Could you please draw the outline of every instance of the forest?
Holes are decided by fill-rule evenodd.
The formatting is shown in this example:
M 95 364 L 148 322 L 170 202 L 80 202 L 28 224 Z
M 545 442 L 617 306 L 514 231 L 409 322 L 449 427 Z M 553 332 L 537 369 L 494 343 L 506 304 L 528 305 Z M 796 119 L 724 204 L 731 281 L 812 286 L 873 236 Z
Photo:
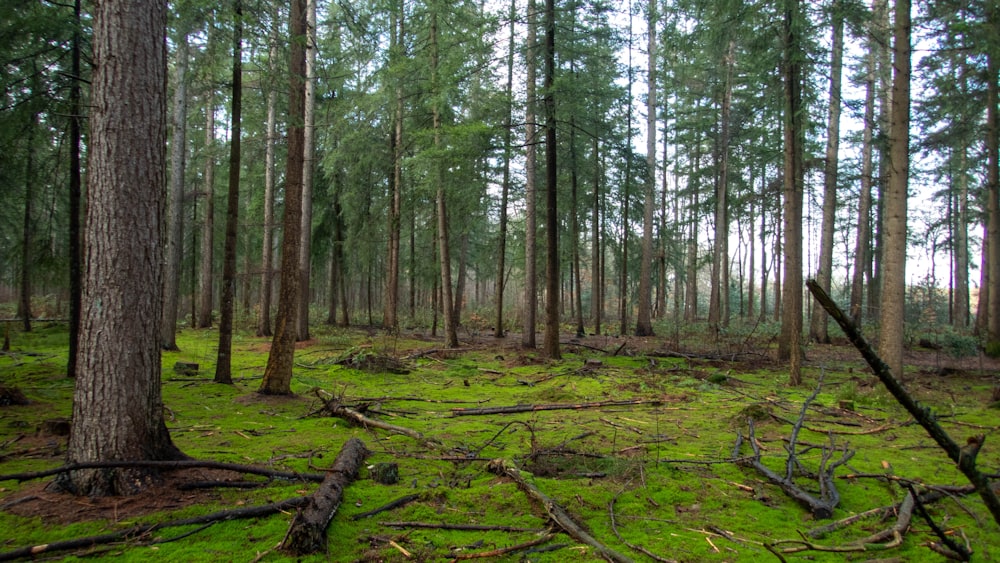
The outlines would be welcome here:
M 811 556 L 903 548 L 902 557 L 968 558 L 1000 547 L 972 530 L 1000 523 L 994 473 L 998 455 L 986 448 L 1000 403 L 1000 8 L 989 0 L 236 0 L 223 6 L 191 0 L 18 0 L 0 6 L 0 518 L 19 534 L 3 538 L 1 560 L 46 548 L 23 518 L 51 519 L 45 494 L 104 499 L 180 490 L 178 482 L 214 470 L 215 486 L 251 474 L 300 484 L 264 493 L 272 504 L 237 519 L 297 509 L 278 551 L 256 557 L 327 552 L 327 526 L 360 473 L 365 496 L 388 497 L 374 468 L 397 462 L 427 489 L 378 510 L 471 512 L 498 481 L 515 487 L 543 509 L 546 531 L 482 524 L 494 548 L 475 555 L 630 560 L 617 549 L 669 561 L 656 546 L 665 540 L 619 534 L 614 504 L 621 498 L 629 519 L 640 509 L 672 504 L 670 524 L 699 528 L 712 551 L 681 549 L 680 560 Z M 784 515 L 753 516 L 758 526 L 696 522 L 706 497 L 683 509 L 672 498 L 697 488 L 699 479 L 727 483 Z M 344 560 L 466 558 L 452 543 L 446 556 L 432 535 L 369 535 L 370 551 L 344 548 Z M 849 512 L 900 514 L 894 526 L 833 545 L 815 540 L 856 524 Z M 333 439 L 343 440 L 333 465 L 314 459 L 318 418 L 341 418 Z M 757 535 L 802 507 L 815 520 L 843 518 L 807 539 L 799 527 Z M 281 426 L 311 420 L 295 441 L 308 458 L 278 463 Z M 863 493 L 837 492 L 869 479 L 886 495 L 880 507 L 838 508 Z M 234 458 L 231 441 L 203 442 L 217 432 L 279 441 Z M 158 527 L 129 529 L 111 541 L 132 558 Z M 199 411 L 254 410 L 252 432 L 227 415 L 205 420 Z M 932 448 L 896 474 L 888 451 Z M 731 452 L 661 432 L 662 415 L 688 439 L 704 432 Z M 505 552 L 495 534 L 533 530 L 537 537 Z M 187 510 L 196 504 L 233 503 L 223 492 L 179 501 Z M 322 482 L 314 494 L 274 503 L 273 497 Z M 903 539 L 922 515 L 921 546 Z M 786 456 L 784 477 L 761 459 Z M 571 507 L 572 479 L 590 479 Z M 560 533 L 578 544 L 542 547 Z M 936 507 L 951 497 L 964 514 Z M 861 427 L 839 439 L 838 425 Z

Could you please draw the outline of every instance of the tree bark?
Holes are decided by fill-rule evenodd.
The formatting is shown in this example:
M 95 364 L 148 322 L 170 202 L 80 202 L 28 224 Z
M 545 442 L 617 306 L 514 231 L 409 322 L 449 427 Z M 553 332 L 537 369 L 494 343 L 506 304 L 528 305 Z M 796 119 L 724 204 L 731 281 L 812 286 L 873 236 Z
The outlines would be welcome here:
M 290 394 L 296 335 L 296 317 L 300 285 L 298 262 L 300 254 L 303 173 L 304 159 L 304 115 L 306 74 L 305 47 L 307 24 L 305 0 L 292 0 L 289 23 L 290 61 L 288 136 L 288 151 L 286 163 L 285 203 L 283 222 L 280 292 L 275 329 L 262 383 L 259 392 L 263 394 L 282 395 Z
M 306 0 L 306 30 L 305 93 L 303 142 L 302 201 L 300 241 L 298 260 L 299 277 L 301 286 L 298 298 L 298 305 L 296 339 L 302 341 L 309 340 L 309 315 L 311 263 L 312 207 L 312 196 L 314 171 L 315 117 L 315 66 L 317 48 L 316 21 L 316 0 Z
M 876 53 L 875 37 L 869 31 L 868 50 L 866 61 L 864 124 L 862 138 L 862 157 L 856 240 L 854 255 L 854 269 L 852 278 L 849 314 L 854 324 L 861 327 L 863 312 L 864 282 L 870 261 L 871 251 L 871 200 L 873 164 L 875 116 L 875 87 Z M 879 0 L 873 0 L 873 10 L 875 9 Z
M 282 549 L 296 555 L 303 555 L 327 552 L 327 529 L 337 509 L 343 500 L 344 489 L 357 478 L 361 466 L 370 453 L 359 438 L 350 438 L 341 449 L 327 475 L 317 491 L 309 497 L 306 505 L 298 510 L 292 521 L 289 531 L 282 543 Z
M 499 231 L 497 257 L 494 334 L 497 339 L 505 336 L 504 321 L 504 301 L 505 285 L 508 212 L 508 205 L 511 180 L 512 139 L 513 91 L 513 73 L 515 41 L 516 0 L 511 0 L 509 18 L 510 33 L 509 37 L 507 59 L 507 73 L 505 91 L 507 98 L 503 137 L 504 141 L 504 164 L 499 213 Z
M 182 31 L 178 41 L 175 68 L 175 85 L 172 121 L 173 133 L 171 144 L 171 171 L 167 217 L 163 294 L 163 307 L 161 323 L 161 347 L 165 350 L 177 350 L 176 337 L 176 329 L 180 288 L 180 276 L 183 239 L 183 200 L 185 183 L 186 153 L 187 94 L 188 42 L 187 32 Z
M 35 183 L 35 153 L 34 149 L 35 131 L 38 125 L 38 114 L 33 112 L 28 126 L 25 142 L 26 149 L 25 162 L 24 195 L 24 206 L 22 230 L 21 265 L 18 310 L 18 315 L 22 320 L 22 332 L 30 332 L 32 328 L 31 295 L 32 291 L 31 276 L 34 187 Z M 38 85 L 37 79 L 32 78 L 32 95 L 36 94 Z M 32 76 L 38 76 L 37 70 Z
M 232 383 L 231 370 L 231 354 L 236 278 L 236 250 L 239 219 L 240 146 L 241 138 L 242 80 L 242 39 L 243 27 L 242 0 L 234 0 L 234 20 L 231 119 L 232 123 L 230 145 L 227 206 L 223 267 L 220 302 L 219 344 L 214 382 L 228 384 Z
M 882 284 L 880 311 L 879 354 L 896 377 L 903 378 L 903 362 L 905 307 L 905 275 L 907 220 L 907 194 L 909 171 L 910 49 L 910 0 L 895 0 L 895 12 L 893 54 L 893 83 L 891 101 L 891 121 L 888 140 L 888 176 L 884 207 L 884 246 L 881 272 Z
M 561 357 L 559 341 L 560 313 L 560 302 L 559 287 L 560 279 L 558 233 L 559 225 L 557 209 L 558 191 L 557 156 L 554 85 L 555 73 L 555 13 L 554 0 L 546 0 L 545 19 L 545 55 L 544 104 L 546 119 L 546 282 L 546 318 L 544 340 L 544 350 L 546 355 L 554 360 Z
M 260 305 L 256 336 L 272 336 L 271 322 L 272 284 L 273 279 L 274 219 L 275 163 L 275 150 L 277 142 L 276 123 L 277 90 L 270 81 L 267 87 L 266 118 L 264 198 L 263 239 L 262 247 Z M 269 56 L 269 70 L 276 76 L 278 63 L 278 25 L 276 21 L 271 33 Z M 274 17 L 277 21 L 277 12 Z
M 398 332 L 399 284 L 401 224 L 402 174 L 403 144 L 403 113 L 404 107 L 402 78 L 395 84 L 395 103 L 391 141 L 393 164 L 390 204 L 388 214 L 387 278 L 383 318 L 383 328 L 393 333 Z M 405 6 L 401 1 L 398 5 L 399 13 L 393 13 L 394 24 L 391 35 L 390 54 L 393 63 L 400 63 L 405 57 L 404 37 L 405 27 Z
M 1000 62 L 995 48 L 997 41 L 995 34 L 1000 26 L 1000 9 L 993 2 L 989 2 L 987 10 L 989 36 L 993 38 L 993 49 L 987 53 L 987 115 L 985 147 L 987 152 L 987 172 L 986 176 L 988 227 L 988 275 L 987 340 L 986 351 L 992 356 L 1000 356 L 1000 171 L 998 171 L 998 154 L 1000 154 L 1000 117 L 998 117 L 998 80 L 1000 80 Z
M 638 293 L 638 304 L 635 336 L 652 336 L 654 332 L 652 326 L 652 266 L 654 258 L 653 253 L 653 228 L 655 204 L 656 166 L 656 93 L 656 27 L 657 23 L 656 2 L 648 2 L 648 39 L 647 48 L 648 52 L 647 81 L 646 152 L 647 167 L 644 190 L 643 223 L 643 232 Z
M 801 59 L 804 55 L 801 46 L 801 0 L 786 0 L 784 80 L 785 85 L 784 148 L 784 276 L 782 299 L 781 332 L 779 339 L 778 358 L 789 361 L 790 385 L 801 384 L 802 280 L 802 244 L 803 168 L 804 132 L 801 95 Z
M 161 318 L 163 197 L 166 192 L 166 1 L 105 1 L 94 6 L 94 64 L 91 121 L 89 207 L 86 225 L 86 275 L 83 286 L 83 308 L 71 431 L 67 448 L 67 463 L 86 461 L 180 459 L 184 456 L 173 444 L 164 422 L 160 385 L 159 323 Z M 129 494 L 144 486 L 153 474 L 147 469 L 87 470 L 62 474 L 52 486 L 78 494 L 96 496 Z
M 69 164 L 69 283 L 70 293 L 69 316 L 69 358 L 67 368 L 67 376 L 75 379 L 77 370 L 77 357 L 79 349 L 79 335 L 81 318 L 82 270 L 81 203 L 82 190 L 80 153 L 82 144 L 81 123 L 82 119 L 81 68 L 81 0 L 74 0 L 74 22 L 71 52 L 71 70 L 73 77 L 70 83 Z
M 833 25 L 831 55 L 831 72 L 829 92 L 828 120 L 826 150 L 824 170 L 824 184 L 819 265 L 816 280 L 826 292 L 830 291 L 832 276 L 834 235 L 837 204 L 837 187 L 838 179 L 842 65 L 844 44 L 844 22 L 840 0 L 835 0 L 830 8 Z M 810 339 L 820 343 L 829 343 L 828 326 L 828 315 L 822 307 L 817 306 L 813 308 L 810 326 Z
M 215 121 L 214 92 L 211 88 L 206 97 L 206 129 L 204 181 L 203 191 L 205 199 L 204 218 L 202 229 L 199 276 L 200 294 L 199 316 L 197 326 L 201 328 L 209 328 L 212 324 L 214 298 L 213 283 L 214 248 L 215 232 L 215 203 L 214 184 L 215 156 L 214 151 Z
M 532 349 L 537 346 L 536 333 L 538 300 L 537 293 L 537 182 L 536 93 L 537 75 L 536 44 L 537 40 L 536 23 L 537 14 L 535 0 L 528 0 L 527 16 L 526 61 L 525 144 L 525 261 L 524 306 L 522 336 L 522 347 Z

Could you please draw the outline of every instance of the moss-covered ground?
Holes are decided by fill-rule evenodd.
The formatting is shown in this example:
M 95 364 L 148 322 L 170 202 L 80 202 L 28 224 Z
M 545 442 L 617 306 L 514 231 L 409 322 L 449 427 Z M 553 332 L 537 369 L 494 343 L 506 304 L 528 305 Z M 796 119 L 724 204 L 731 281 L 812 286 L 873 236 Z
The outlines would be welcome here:
M 190 457 L 305 472 L 323 471 L 349 437 L 358 436 L 372 452 L 366 463 L 396 462 L 399 483 L 383 486 L 365 472 L 349 488 L 329 528 L 330 553 L 302 561 L 442 561 L 531 541 L 548 525 L 543 508 L 532 504 L 516 485 L 485 470 L 487 459 L 511 459 L 535 486 L 564 507 L 597 540 L 640 561 L 650 559 L 627 545 L 639 546 L 669 561 L 778 561 L 764 544 L 801 539 L 801 534 L 823 524 L 752 470 L 730 463 L 737 432 L 747 433 L 747 417 L 753 418 L 764 464 L 784 473 L 786 439 L 821 374 L 825 383 L 809 409 L 798 441 L 803 468 L 816 471 L 822 445 L 834 441 L 857 452 L 835 475 L 841 498 L 834 520 L 900 501 L 906 492 L 896 483 L 851 474 L 890 474 L 928 485 L 965 485 L 965 478 L 894 401 L 847 346 L 811 349 L 803 386 L 790 387 L 784 367 L 761 354 L 742 354 L 733 361 L 656 355 L 670 346 L 663 340 L 588 339 L 585 346 L 566 343 L 562 360 L 552 362 L 503 340 L 481 339 L 456 351 L 442 351 L 438 341 L 417 336 L 387 336 L 366 331 L 317 327 L 312 339 L 297 351 L 291 398 L 257 396 L 270 340 L 239 333 L 234 337 L 233 385 L 212 384 L 218 332 L 183 330 L 177 340 L 181 351 L 163 353 L 163 395 L 173 440 Z M 254 489 L 221 489 L 156 499 L 155 510 L 67 517 L 88 501 L 45 492 L 39 482 L 0 481 L 0 552 L 155 522 L 281 500 L 315 491 L 316 483 L 272 481 Z M 66 442 L 44 422 L 70 416 L 73 382 L 65 377 L 66 327 L 52 324 L 25 334 L 11 332 L 11 350 L 0 356 L 0 384 L 21 389 L 31 404 L 0 407 L 0 475 L 60 466 Z M 69 559 L 97 555 L 125 560 L 200 561 L 292 561 L 276 548 L 288 531 L 290 513 L 262 518 L 221 522 L 209 527 L 165 528 L 133 541 L 58 555 Z M 985 433 L 979 464 L 987 473 L 1000 469 L 999 412 L 987 406 L 995 373 L 977 368 L 943 376 L 915 368 L 909 390 L 938 413 L 943 426 L 958 440 Z M 976 495 L 944 499 L 928 506 L 931 516 L 961 543 L 967 541 L 979 561 L 1000 560 L 1000 530 Z M 944 560 L 926 546 L 937 539 L 917 516 L 900 546 L 882 551 L 831 553 L 812 550 L 783 555 L 787 561 Z M 378 419 L 419 432 L 444 446 L 433 449 L 401 434 L 357 427 L 321 414 L 322 398 L 333 398 Z M 505 557 L 533 561 L 599 561 L 595 551 L 559 533 L 552 541 Z M 641 399 L 639 404 L 456 417 L 453 408 L 593 403 Z M 824 546 L 842 546 L 890 526 L 894 520 L 865 519 L 814 542 Z M 529 531 L 456 530 L 386 526 L 387 521 L 521 527 Z M 355 521 L 352 517 L 413 493 L 420 497 L 405 506 Z M 198 363 L 195 376 L 174 373 L 175 362 Z M 816 482 L 800 476 L 799 485 L 815 493 Z M 611 507 L 620 539 L 612 530 Z

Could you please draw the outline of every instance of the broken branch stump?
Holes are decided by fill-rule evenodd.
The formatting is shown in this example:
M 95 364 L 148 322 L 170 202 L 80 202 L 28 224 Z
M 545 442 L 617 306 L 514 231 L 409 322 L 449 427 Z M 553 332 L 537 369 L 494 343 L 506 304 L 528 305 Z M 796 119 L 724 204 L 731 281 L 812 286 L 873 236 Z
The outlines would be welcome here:
M 519 488 L 534 501 L 542 505 L 550 519 L 572 538 L 597 550 L 604 558 L 617 563 L 631 563 L 631 559 L 604 545 L 591 536 L 577 524 L 564 508 L 532 484 L 527 482 L 516 467 L 504 459 L 497 459 L 490 462 L 487 466 L 487 470 L 499 476 L 507 477 L 515 482 Z
M 316 492 L 310 496 L 307 505 L 296 513 L 286 537 L 282 544 L 282 549 L 296 555 L 323 553 L 327 552 L 327 528 L 343 498 L 343 490 L 355 479 L 364 460 L 370 453 L 359 438 L 351 438 L 343 446 L 326 477 Z

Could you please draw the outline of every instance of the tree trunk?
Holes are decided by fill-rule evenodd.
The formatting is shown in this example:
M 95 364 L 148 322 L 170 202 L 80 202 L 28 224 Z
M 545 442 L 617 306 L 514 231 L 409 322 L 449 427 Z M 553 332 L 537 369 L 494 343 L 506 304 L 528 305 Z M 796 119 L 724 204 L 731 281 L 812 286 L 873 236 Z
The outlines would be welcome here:
M 307 0 L 306 9 L 307 26 L 306 31 L 305 91 L 302 188 L 301 200 L 302 206 L 301 218 L 300 245 L 298 259 L 299 276 L 301 287 L 298 298 L 298 305 L 296 339 L 302 341 L 309 340 L 309 315 L 311 264 L 312 206 L 313 175 L 314 171 L 315 107 L 315 66 L 317 46 L 316 23 L 316 0 Z
M 187 94 L 188 40 L 186 32 L 181 32 L 177 46 L 175 70 L 175 87 L 173 105 L 173 134 L 171 144 L 171 173 L 167 216 L 163 294 L 163 307 L 161 323 L 161 347 L 165 350 L 177 350 L 176 337 L 183 239 L 183 199 L 185 186 Z
M 214 298 L 213 289 L 214 244 L 215 234 L 215 210 L 214 180 L 215 158 L 214 152 L 215 120 L 214 93 L 210 88 L 206 100 L 206 131 L 204 183 L 203 193 L 205 198 L 204 217 L 202 228 L 199 281 L 200 285 L 200 299 L 198 328 L 211 328 Z
M 720 329 L 728 326 L 729 318 L 728 270 L 729 216 L 728 196 L 729 154 L 729 125 L 732 101 L 732 75 L 735 62 L 735 43 L 730 41 L 725 61 L 726 67 L 726 74 L 720 120 L 719 149 L 719 175 L 716 189 L 715 234 L 711 288 L 708 323 L 717 336 Z
M 28 124 L 25 142 L 26 149 L 24 189 L 24 209 L 22 227 L 21 265 L 18 309 L 17 314 L 22 320 L 22 330 L 29 333 L 32 329 L 31 294 L 32 293 L 31 278 L 33 211 L 33 206 L 35 178 L 35 154 L 34 147 L 35 131 L 38 126 L 38 113 L 33 113 Z M 36 94 L 39 90 L 37 79 L 32 78 L 32 95 Z M 37 77 L 38 73 L 36 69 L 32 74 Z M 32 63 L 33 71 L 36 63 Z
M 784 80 L 785 85 L 784 148 L 784 276 L 782 299 L 781 331 L 778 344 L 778 359 L 790 361 L 790 385 L 801 384 L 801 369 L 802 287 L 802 217 L 803 195 L 803 165 L 802 161 L 804 134 L 801 94 L 801 60 L 803 56 L 801 44 L 801 0 L 786 0 Z
M 969 268 L 968 227 L 969 223 L 968 200 L 969 196 L 967 166 L 967 148 L 962 146 L 960 156 L 959 192 L 957 196 L 957 211 L 953 221 L 954 243 L 954 290 L 952 314 L 952 326 L 959 331 L 965 331 L 969 325 Z
M 990 356 L 1000 356 L 1000 172 L 998 172 L 998 153 L 1000 153 L 1000 117 L 998 117 L 998 80 L 1000 80 L 1000 64 L 995 48 L 987 53 L 987 116 L 985 145 L 987 153 L 987 172 L 986 176 L 988 228 L 988 294 L 986 351 Z M 988 28 L 995 32 L 1000 24 L 1000 11 L 994 3 L 988 3 Z M 993 46 L 998 41 L 993 36 Z
M 73 403 L 73 422 L 67 448 L 67 462 L 180 459 L 184 455 L 172 444 L 163 416 L 159 330 L 162 308 L 162 257 L 161 234 L 166 183 L 166 2 L 132 1 L 105 1 L 94 5 L 94 60 L 88 202 L 86 229 L 86 261 L 78 370 Z M 81 495 L 97 496 L 129 494 L 149 483 L 151 469 L 82 469 L 59 475 L 52 486 Z
M 219 344 L 214 382 L 232 384 L 231 369 L 231 352 L 235 296 L 237 235 L 239 220 L 240 145 L 241 139 L 242 79 L 242 35 L 243 29 L 242 0 L 234 0 L 234 20 L 231 119 L 232 125 L 230 145 L 227 206 L 222 283 L 220 302 Z
M 507 72 L 505 92 L 507 99 L 504 126 L 504 164 L 499 213 L 499 229 L 496 282 L 494 335 L 497 339 L 505 336 L 503 312 L 505 285 L 508 209 L 508 204 L 511 181 L 512 137 L 513 93 L 513 72 L 515 41 L 516 0 L 511 0 L 509 19 L 510 32 L 508 46 L 507 61 Z
M 593 179 L 593 195 L 591 227 L 592 277 L 591 312 L 593 318 L 595 335 L 600 335 L 602 331 L 603 300 L 604 290 L 602 273 L 603 269 L 601 226 L 600 204 L 601 200 L 601 173 L 599 143 L 599 138 L 595 136 L 593 140 L 593 158 L 594 162 Z
M 578 206 L 578 184 L 575 117 L 571 116 L 570 135 L 570 174 L 571 196 L 570 210 L 571 236 L 572 285 L 574 321 L 576 325 L 575 333 L 577 337 L 584 337 L 586 333 L 583 318 L 581 268 L 581 263 L 579 246 L 580 232 Z
M 650 336 L 654 334 L 651 321 L 652 311 L 652 287 L 653 241 L 653 226 L 655 205 L 656 163 L 656 30 L 657 17 L 656 12 L 656 2 L 648 2 L 648 54 L 647 81 L 648 91 L 646 107 L 647 142 L 646 153 L 647 168 L 645 182 L 643 216 L 643 232 L 638 293 L 638 304 L 635 336 Z
M 876 51 L 875 38 L 870 34 L 866 64 L 864 129 L 862 137 L 862 159 L 856 240 L 854 256 L 854 269 L 852 279 L 849 315 L 856 326 L 861 326 L 862 320 L 864 292 L 864 282 L 870 262 L 871 250 L 871 201 L 874 142 L 874 124 Z M 880 0 L 873 0 L 873 10 L 874 10 Z
M 536 17 L 536 7 L 535 0 L 528 0 L 527 16 L 526 79 L 525 132 L 525 269 L 524 296 L 524 319 L 522 331 L 522 347 L 532 349 L 536 347 L 537 282 L 537 193 L 536 180 L 537 176 L 536 99 L 537 68 L 536 53 L 537 48 Z
M 838 178 L 842 64 L 844 44 L 844 22 L 840 0 L 835 0 L 830 8 L 833 23 L 832 38 L 827 139 L 824 172 L 824 187 L 819 264 L 816 280 L 825 292 L 830 293 L 832 277 L 835 223 L 837 204 L 837 190 Z M 828 315 L 822 306 L 813 307 L 810 329 L 810 339 L 820 343 L 829 343 L 828 326 Z
M 288 126 L 288 150 L 286 164 L 285 205 L 283 215 L 283 225 L 280 290 L 275 329 L 262 383 L 259 392 L 263 394 L 280 395 L 291 395 L 291 383 L 296 334 L 296 316 L 300 288 L 298 262 L 300 254 L 303 174 L 305 156 L 304 149 L 304 128 L 306 68 L 305 46 L 307 30 L 307 20 L 305 0 L 292 0 L 291 5 L 289 27 L 290 59 L 289 109 Z
M 903 379 L 903 363 L 905 304 L 905 280 L 907 195 L 909 167 L 910 53 L 910 0 L 895 0 L 895 14 L 893 52 L 893 83 L 891 105 L 891 124 L 889 129 L 888 148 L 889 159 L 887 188 L 884 206 L 885 222 L 880 311 L 879 354 L 897 378 Z
M 546 263 L 546 325 L 544 337 L 544 350 L 546 355 L 553 359 L 560 359 L 559 330 L 560 324 L 559 309 L 560 299 L 559 292 L 560 272 L 559 263 L 557 198 L 558 188 L 554 84 L 555 64 L 555 13 L 554 0 L 546 0 L 545 21 L 546 34 L 545 41 L 545 54 L 544 103 L 546 119 Z
M 272 336 L 271 321 L 271 303 L 272 297 L 274 233 L 275 150 L 277 142 L 276 127 L 276 114 L 277 92 L 272 82 L 267 85 L 265 157 L 264 201 L 263 234 L 261 272 L 260 306 L 256 335 L 261 336 Z M 275 21 L 271 37 L 269 56 L 269 68 L 272 74 L 277 74 L 278 58 L 278 25 Z
M 395 87 L 395 104 L 391 142 L 393 161 L 393 169 L 391 181 L 391 195 L 388 216 L 387 281 L 383 318 L 383 328 L 393 334 L 399 330 L 398 315 L 401 220 L 403 137 L 403 99 L 402 80 L 398 78 Z M 405 58 L 404 45 L 405 17 L 404 4 L 400 2 L 398 15 L 394 12 L 392 17 L 395 21 L 391 35 L 390 54 L 394 63 L 398 63 Z
M 67 368 L 67 376 L 75 379 L 77 371 L 77 359 L 79 348 L 79 336 L 81 316 L 82 270 L 81 202 L 82 189 L 80 156 L 82 140 L 81 127 L 82 116 L 81 91 L 81 0 L 74 0 L 74 22 L 71 52 L 71 70 L 73 77 L 70 82 L 69 165 L 69 283 L 70 293 L 69 316 L 69 358 Z

